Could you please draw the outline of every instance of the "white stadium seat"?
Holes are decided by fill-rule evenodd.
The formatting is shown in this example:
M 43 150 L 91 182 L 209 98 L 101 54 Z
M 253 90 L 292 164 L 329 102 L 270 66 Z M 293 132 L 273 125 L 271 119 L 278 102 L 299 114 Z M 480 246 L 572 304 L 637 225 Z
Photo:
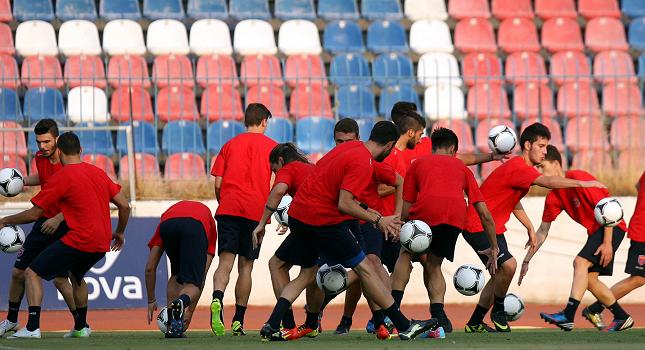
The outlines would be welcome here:
M 426 87 L 444 84 L 456 86 L 458 87 L 462 85 L 462 80 L 460 76 L 459 66 L 457 60 L 452 54 L 440 52 L 432 52 L 424 54 L 420 57 L 417 68 L 417 77 L 419 84 L 420 84 Z
M 142 28 L 137 22 L 125 19 L 111 21 L 106 24 L 103 31 L 103 49 L 107 54 L 112 56 L 117 55 L 123 55 L 127 54 L 134 55 L 144 55 L 146 52 L 146 48 Z
M 405 0 L 404 9 L 406 17 L 412 21 L 427 19 L 447 20 L 448 16 L 446 5 L 444 0 Z
M 26 21 L 19 24 L 16 30 L 15 44 L 18 55 L 25 56 L 32 56 L 39 55 L 50 56 L 58 54 L 58 48 L 55 31 L 53 27 L 50 23 L 38 20 L 31 21 Z
M 279 31 L 278 44 L 280 51 L 287 55 L 305 54 L 320 55 L 322 51 L 318 30 L 316 26 L 313 22 L 305 20 L 289 20 L 282 24 Z
M 96 25 L 92 22 L 85 20 L 72 20 L 63 23 L 59 30 L 59 39 L 58 41 L 60 53 L 67 56 L 78 55 L 100 55 L 102 51 L 100 43 L 98 31 Z
M 427 117 L 434 120 L 439 119 L 462 119 L 466 118 L 467 114 L 464 107 L 465 105 L 465 99 L 462 90 L 455 86 L 446 85 L 430 86 L 425 90 L 424 101 L 424 111 Z
M 439 20 L 420 20 L 413 23 L 410 30 L 410 48 L 415 52 L 421 54 L 429 52 L 443 52 L 452 53 L 454 49 L 448 25 L 444 22 Z
M 238 23 L 235 28 L 233 43 L 235 51 L 239 54 L 244 55 L 268 54 L 272 55 L 277 53 L 277 48 L 275 44 L 275 38 L 272 26 L 267 21 L 250 19 L 251 20 L 244 20 Z
M 107 99 L 105 93 L 101 89 L 90 86 L 80 86 L 70 90 L 68 96 L 68 101 L 67 112 L 70 119 L 73 123 L 87 122 L 104 123 L 109 121 L 109 117 L 107 103 Z
M 190 30 L 190 46 L 191 52 L 197 55 L 231 55 L 233 51 L 231 41 L 229 26 L 221 20 L 211 19 L 202 19 L 193 23 Z
M 165 55 L 169 54 L 184 55 L 189 53 L 188 37 L 185 25 L 181 22 L 177 20 L 167 19 L 153 21 L 149 26 L 147 32 L 147 46 L 149 51 L 154 55 Z

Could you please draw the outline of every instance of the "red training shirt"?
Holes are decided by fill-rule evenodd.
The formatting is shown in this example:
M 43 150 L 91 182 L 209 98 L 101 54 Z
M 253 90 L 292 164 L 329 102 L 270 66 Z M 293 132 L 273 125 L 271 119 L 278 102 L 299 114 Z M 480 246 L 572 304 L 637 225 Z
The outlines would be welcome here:
M 639 190 L 636 204 L 634 213 L 630 220 L 629 227 L 628 236 L 632 241 L 641 242 L 645 242 L 645 171 L 639 180 Z
M 405 178 L 409 163 L 406 162 L 403 155 L 404 151 L 399 150 L 395 146 L 390 153 L 383 162 L 383 163 L 387 164 L 393 168 L 400 175 Z M 383 211 L 381 214 L 384 216 L 389 216 L 394 214 L 395 204 L 395 194 L 390 194 L 392 195 L 385 196 L 381 198 L 382 201 Z
M 279 183 L 285 183 L 288 187 L 287 193 L 292 197 L 294 197 L 299 188 L 304 181 L 306 177 L 310 175 L 314 169 L 314 165 L 312 164 L 299 161 L 294 161 L 285 165 L 279 170 L 276 173 L 274 182 L 274 186 Z
M 431 138 L 425 136 L 420 139 L 420 142 L 416 145 L 414 149 L 406 149 L 402 152 L 404 161 L 408 166 L 414 162 L 415 160 L 423 157 L 432 154 L 432 145 Z
M 367 186 L 363 192 L 358 198 L 358 200 L 364 203 L 370 208 L 382 213 L 383 211 L 383 204 L 380 196 L 378 192 L 378 184 L 384 184 L 388 186 L 395 186 L 397 173 L 395 171 L 390 165 L 383 163 L 373 162 L 373 173 Z
M 174 204 L 170 207 L 161 215 L 160 222 L 156 229 L 154 234 L 148 244 L 149 249 L 155 246 L 163 248 L 163 243 L 159 231 L 161 223 L 167 220 L 175 218 L 190 218 L 201 222 L 208 240 L 207 254 L 215 255 L 215 248 L 217 237 L 216 224 L 209 208 L 202 203 L 194 201 L 183 200 Z
M 35 156 L 35 162 L 37 171 L 39 178 L 41 189 L 44 189 L 49 179 L 54 173 L 63 168 L 61 161 L 53 165 L 48 158 L 43 156 L 41 151 L 38 151 Z M 60 212 L 60 208 L 54 203 L 44 212 L 43 217 L 47 218 L 51 218 L 55 216 Z

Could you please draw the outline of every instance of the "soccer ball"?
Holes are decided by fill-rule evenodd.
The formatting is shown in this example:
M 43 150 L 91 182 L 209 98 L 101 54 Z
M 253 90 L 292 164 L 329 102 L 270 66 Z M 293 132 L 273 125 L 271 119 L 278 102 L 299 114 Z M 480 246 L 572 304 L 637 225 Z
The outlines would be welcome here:
M 281 201 L 273 215 L 277 222 L 284 226 L 288 226 L 288 210 L 292 200 L 292 197 L 291 197 L 287 195 L 281 199 Z
M 0 250 L 6 253 L 14 253 L 19 251 L 22 247 L 25 241 L 25 234 L 23 230 L 18 226 L 9 225 L 0 229 Z
M 456 289 L 463 295 L 470 296 L 477 294 L 483 289 L 485 282 L 485 276 L 482 269 L 470 264 L 464 264 L 457 269 L 453 278 L 453 282 Z
M 163 307 L 157 317 L 157 325 L 160 331 L 165 334 L 167 332 L 168 318 L 168 307 Z
M 506 154 L 511 152 L 515 146 L 517 142 L 517 138 L 515 133 L 512 129 L 505 125 L 500 125 L 493 128 L 489 131 L 488 138 L 488 144 L 490 148 L 494 153 L 501 154 Z
M 504 300 L 504 309 L 507 316 L 508 321 L 516 321 L 521 317 L 525 310 L 525 306 L 522 300 L 516 295 L 512 293 L 508 293 Z
M 623 217 L 623 210 L 621 205 L 616 198 L 611 197 L 607 197 L 599 201 L 596 205 L 594 210 L 594 214 L 596 221 L 600 224 L 604 226 L 612 227 L 618 225 L 622 221 Z
M 348 274 L 344 266 L 338 264 L 331 266 L 324 264 L 319 269 L 316 276 L 316 282 L 319 288 L 329 295 L 335 295 L 340 293 L 346 289 L 348 285 Z
M 22 190 L 24 185 L 23 178 L 22 174 L 18 170 L 14 168 L 7 168 L 0 170 L 0 194 L 6 197 L 12 197 L 18 195 Z
M 418 220 L 413 220 L 404 224 L 401 229 L 399 239 L 403 248 L 412 253 L 422 253 L 428 249 L 432 239 L 432 233 L 430 227 L 425 222 Z

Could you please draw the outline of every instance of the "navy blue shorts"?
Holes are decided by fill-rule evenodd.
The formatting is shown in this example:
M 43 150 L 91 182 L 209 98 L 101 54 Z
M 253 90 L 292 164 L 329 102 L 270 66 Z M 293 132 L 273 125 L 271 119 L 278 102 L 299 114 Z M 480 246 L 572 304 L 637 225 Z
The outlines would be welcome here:
M 380 258 L 382 254 L 384 239 L 384 234 L 370 223 L 363 223 L 360 227 L 363 243 L 362 247 L 366 255 L 372 254 L 377 256 Z
M 487 265 L 488 257 L 485 255 L 477 253 L 490 248 L 490 243 L 484 231 L 472 233 L 467 231 L 463 231 L 462 234 L 467 243 L 469 244 L 478 256 L 484 265 Z M 503 234 L 499 235 L 496 235 L 499 251 L 497 262 L 498 267 L 502 265 L 506 261 L 513 257 L 511 253 L 509 252 L 507 243 Z
M 389 273 L 393 273 L 397 261 L 401 250 L 401 245 L 399 241 L 394 242 L 390 239 L 383 241 L 381 256 L 381 260 L 383 264 L 387 269 Z
M 56 231 L 51 235 L 42 234 L 41 228 L 43 223 L 49 219 L 42 217 L 35 222 L 26 238 L 22 248 L 18 253 L 14 266 L 16 268 L 20 270 L 25 270 L 40 253 L 52 244 L 60 239 L 63 235 L 69 231 L 69 229 L 65 221 L 61 223 Z M 65 277 L 68 275 L 66 274 L 60 277 Z
M 625 273 L 629 274 L 633 276 L 638 276 L 645 277 L 645 242 L 639 242 L 632 240 L 628 253 L 628 256 L 625 269 Z
M 446 224 L 431 226 L 432 236 L 432 240 L 428 250 L 428 252 L 436 256 L 444 258 L 452 262 L 454 259 L 454 253 L 457 240 L 462 230 L 454 226 Z
M 242 217 L 226 215 L 217 215 L 215 218 L 217 222 L 218 238 L 218 256 L 223 252 L 227 252 L 244 257 L 250 260 L 256 260 L 259 256 L 260 246 L 253 250 L 252 237 L 252 232 L 257 226 L 259 222 Z
M 45 280 L 49 281 L 56 277 L 72 275 L 76 279 L 77 283 L 81 282 L 85 274 L 98 262 L 105 256 L 105 252 L 84 252 L 64 244 L 61 240 L 57 240 L 39 254 L 28 267 Z
M 614 257 L 605 268 L 600 265 L 601 254 L 594 255 L 598 248 L 602 244 L 604 237 L 604 228 L 603 226 L 589 236 L 584 246 L 577 255 L 593 263 L 593 265 L 589 268 L 588 272 L 598 272 L 600 276 L 611 276 L 613 272 Z M 612 244 L 614 255 L 621 243 L 625 236 L 625 232 L 617 227 L 613 227 Z
M 159 227 L 159 233 L 163 243 L 164 249 L 171 263 L 171 275 L 177 277 L 177 282 L 181 284 L 190 283 L 202 289 L 203 286 L 206 262 L 206 258 L 208 247 L 208 240 L 202 223 L 192 218 L 174 218 L 162 222 Z

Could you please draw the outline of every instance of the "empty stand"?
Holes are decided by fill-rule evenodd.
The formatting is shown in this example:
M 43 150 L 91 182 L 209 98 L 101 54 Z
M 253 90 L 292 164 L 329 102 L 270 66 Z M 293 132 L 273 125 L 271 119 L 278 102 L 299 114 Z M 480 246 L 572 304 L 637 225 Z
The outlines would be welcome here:
M 149 87 L 150 83 L 148 67 L 147 63 L 142 56 L 124 55 L 122 56 L 115 56 L 110 59 L 108 66 L 108 81 L 112 87 L 127 86 L 136 86 Z
M 283 20 L 300 19 L 312 20 L 317 19 L 313 0 L 275 0 L 275 13 L 276 17 Z
M 225 22 L 215 19 L 203 19 L 195 22 L 191 25 L 189 42 L 191 53 L 198 55 L 231 55 L 233 51 L 229 29 Z
M 607 17 L 601 17 L 592 19 L 586 24 L 585 37 L 586 46 L 592 51 L 597 52 L 607 50 L 626 50 L 629 48 L 625 37 L 625 29 L 619 19 Z
M 448 17 L 445 0 L 406 0 L 404 3 L 404 8 L 405 16 L 412 21 L 415 21 L 425 19 L 429 19 L 446 20 Z
M 10 89 L 6 88 L 0 88 L 0 120 L 3 120 L 17 122 L 22 122 L 23 117 L 19 100 L 18 96 L 15 90 Z
M 338 53 L 359 53 L 365 51 L 362 34 L 361 30 L 357 23 L 352 21 L 341 20 L 331 22 L 326 25 L 323 35 L 323 44 L 325 50 L 335 54 Z
M 94 0 L 56 0 L 56 15 L 60 20 L 65 21 L 79 19 L 94 21 L 97 19 L 97 14 L 95 2 Z
M 437 20 L 420 20 L 413 23 L 410 29 L 410 47 L 415 53 L 422 54 L 430 52 L 446 52 L 451 53 L 454 49 L 448 25 L 445 22 Z
M 172 54 L 179 55 L 186 55 L 190 52 L 187 33 L 184 24 L 177 20 L 169 19 L 160 19 L 150 23 L 147 32 L 147 47 L 149 52 L 154 55 L 168 55 Z
M 83 149 L 83 152 L 89 154 L 100 154 L 111 157 L 115 153 L 114 146 L 114 142 L 112 138 L 112 134 L 110 130 L 78 130 L 74 132 L 77 134 Z M 109 124 L 101 123 L 80 123 L 76 126 L 83 127 L 101 127 L 106 126 Z
M 40 87 L 30 89 L 25 93 L 23 110 L 25 117 L 31 126 L 31 122 L 37 121 L 41 119 L 48 118 L 53 119 L 59 122 L 64 122 L 66 119 L 65 108 L 62 94 L 59 90 L 50 88 Z
M 499 45 L 502 50 L 508 53 L 523 51 L 537 52 L 541 49 L 538 37 L 536 26 L 531 18 L 524 18 L 518 17 L 516 18 L 510 18 L 502 21 L 499 27 L 498 40 Z
M 574 0 L 535 0 L 534 5 L 536 14 L 540 17 L 544 19 L 548 19 L 558 17 L 577 18 L 577 13 L 575 7 Z
M 205 87 L 212 85 L 231 85 L 236 86 L 239 84 L 235 62 L 229 55 L 208 55 L 206 56 L 202 56 L 198 59 L 196 74 L 197 82 L 200 86 Z
M 22 56 L 39 55 L 58 55 L 58 47 L 55 32 L 51 24 L 43 21 L 29 21 L 20 23 L 16 30 L 15 44 L 17 53 Z
M 322 51 L 317 27 L 313 22 L 304 20 L 290 20 L 283 23 L 280 27 L 278 39 L 278 45 L 279 49 L 283 54 L 288 55 L 306 54 L 319 55 Z
M 290 113 L 296 118 L 300 118 L 310 116 L 315 116 L 332 118 L 333 116 L 330 99 L 330 97 L 327 91 L 327 87 L 317 84 L 311 85 L 301 84 L 303 85 L 296 86 L 292 92 L 290 100 Z
M 0 23 L 0 54 L 5 54 L 12 55 L 16 52 L 14 44 L 13 35 L 11 29 L 8 25 L 4 23 Z
M 496 52 L 497 48 L 494 31 L 492 26 L 488 20 L 481 18 L 467 18 L 458 22 L 455 29 L 455 47 L 459 50 L 465 53 L 476 52 Z
M 57 58 L 53 56 L 28 56 L 23 61 L 21 71 L 22 83 L 25 87 L 30 88 L 44 86 L 44 87 L 61 88 L 63 84 L 62 70 L 59 62 Z
M 642 135 L 645 135 L 645 120 L 641 117 L 636 116 L 634 117 L 619 117 L 613 120 L 611 125 L 610 138 L 612 146 L 619 150 L 627 150 L 631 149 L 641 151 L 645 150 L 645 140 Z M 637 155 L 642 159 L 642 155 Z
M 317 55 L 293 55 L 286 58 L 285 69 L 285 79 L 288 85 L 292 87 L 296 86 L 298 84 L 316 84 L 327 85 L 327 76 L 322 58 Z
M 578 82 L 574 83 L 567 83 L 560 87 L 557 96 L 557 108 L 560 113 L 569 118 L 583 116 L 598 116 L 600 112 L 597 93 L 595 89 L 591 84 L 582 82 Z
M 122 19 L 128 19 L 137 20 L 141 18 L 141 9 L 138 0 L 100 0 L 99 11 L 101 17 L 107 20 Z
M 271 14 L 269 8 L 268 0 L 230 0 L 229 5 L 229 12 L 230 16 L 234 18 L 239 20 L 252 19 L 260 19 L 267 20 L 271 18 Z
M 93 165 L 99 168 L 104 171 L 108 176 L 108 177 L 114 181 L 116 181 L 116 174 L 114 164 L 112 159 L 102 154 L 82 154 L 82 161 Z
M 531 0 L 492 0 L 491 6 L 493 15 L 499 19 L 503 20 L 511 18 L 533 18 L 534 14 L 531 2 Z
M 111 56 L 118 55 L 144 55 L 147 49 L 144 40 L 143 32 L 141 26 L 135 21 L 123 19 L 125 20 L 114 20 L 107 23 L 103 30 L 103 49 L 105 53 Z
M 338 115 L 342 118 L 376 118 L 377 114 L 374 95 L 371 90 L 366 87 L 358 85 L 349 85 L 345 86 L 341 86 L 336 93 L 336 106 Z
M 645 17 L 639 17 L 641 18 L 636 18 L 632 20 L 629 26 L 629 42 L 630 46 L 631 46 L 637 50 L 641 51 L 645 51 Z
M 518 118 L 524 120 L 524 119 L 542 117 L 551 117 L 555 116 L 556 112 L 554 108 L 553 92 L 547 84 L 525 83 L 520 83 L 515 86 L 513 93 L 513 110 Z
M 152 79 L 160 88 L 168 86 L 182 86 L 192 88 L 194 85 L 194 79 L 192 63 L 188 57 L 184 55 L 177 55 L 172 54 L 168 55 L 156 56 L 153 65 Z
M 601 118 L 597 117 L 586 117 L 571 118 L 565 126 L 565 139 L 567 147 L 573 152 L 585 153 L 589 150 L 607 151 L 609 148 L 608 140 L 605 127 Z
M 9 0 L 0 0 L 0 22 L 9 22 L 13 20 L 13 16 L 11 6 L 11 4 Z
M 602 109 L 607 115 L 612 117 L 623 116 L 639 116 L 643 115 L 642 102 L 643 94 L 642 96 L 641 91 L 637 85 L 633 83 L 623 82 L 605 84 L 603 88 Z
M 424 107 L 424 111 L 427 117 L 431 119 L 462 119 L 466 118 L 465 103 L 464 93 L 457 86 L 446 85 L 442 84 L 428 87 L 425 91 L 424 99 L 425 103 Z
M 502 66 L 498 57 L 493 53 L 477 53 L 473 52 L 464 56 L 462 63 L 464 81 L 468 87 L 478 83 L 482 83 L 495 82 L 500 83 L 503 81 L 502 72 Z
M 188 120 L 197 120 L 199 116 L 194 94 L 192 90 L 188 88 L 179 86 L 171 86 L 160 89 L 156 97 L 156 111 L 160 120 L 165 121 Z
M 155 155 L 142 153 L 136 153 L 134 156 L 135 174 L 137 178 L 156 178 L 160 177 L 159 163 Z M 129 173 L 129 160 L 127 154 L 120 159 L 119 166 L 119 177 L 122 179 L 128 179 Z
M 405 52 L 409 51 L 407 35 L 403 27 L 400 23 L 392 21 L 375 21 L 368 27 L 367 34 L 367 48 L 371 51 L 377 53 Z
M 245 20 L 238 23 L 235 28 L 233 42 L 235 52 L 241 55 L 257 55 L 261 54 L 268 55 L 273 55 L 277 53 L 277 49 L 273 29 L 269 23 L 261 20 L 255 20 Z
M 453 55 L 446 53 L 426 53 L 420 57 L 417 67 L 417 77 L 419 84 L 420 84 L 426 87 L 439 84 L 447 84 L 455 86 L 461 86 L 462 82 L 460 75 L 459 66 L 457 60 Z
M 333 58 L 330 65 L 330 79 L 333 84 L 342 85 L 356 84 L 365 85 L 371 85 L 371 79 L 369 65 L 366 59 L 361 54 L 341 54 Z
M 72 20 L 63 23 L 59 29 L 58 46 L 60 53 L 67 56 L 78 55 L 99 55 L 103 52 L 100 44 L 98 31 L 96 25 L 92 22 L 85 20 Z
M 20 22 L 34 20 L 51 21 L 55 19 L 53 5 L 51 0 L 13 0 L 13 13 L 16 20 Z
M 448 9 L 449 13 L 453 18 L 460 19 L 477 17 L 480 18 L 489 18 L 490 14 L 489 5 L 487 0 L 450 0 L 448 3 Z
M 20 85 L 20 81 L 18 75 L 18 67 L 16 61 L 14 57 L 9 55 L 4 54 L 0 56 L 0 87 L 7 88 L 16 89 Z
M 372 75 L 375 81 L 379 86 L 384 87 L 391 85 L 405 84 L 409 85 L 414 84 L 415 80 L 414 70 L 412 62 L 410 58 L 403 54 L 391 53 L 378 55 L 372 63 Z
M 388 118 L 391 116 L 391 111 L 393 106 L 396 102 L 403 101 L 411 102 L 420 108 L 421 104 L 419 97 L 413 86 L 409 84 L 403 84 L 401 85 L 389 85 L 383 88 L 379 101 L 379 114 Z
M 187 7 L 187 12 L 188 16 L 194 19 L 220 19 L 224 20 L 228 18 L 228 9 L 226 0 L 211 0 L 207 1 L 199 0 L 188 0 Z
M 177 154 L 172 154 L 167 157 L 164 170 L 164 179 L 169 180 L 183 180 L 200 179 L 206 177 L 205 165 L 204 161 L 200 155 L 191 153 L 179 153 Z
M 475 151 L 475 147 L 473 142 L 473 135 L 471 127 L 467 121 L 458 119 L 441 119 L 434 122 L 432 126 L 433 130 L 442 127 L 447 128 L 451 130 L 457 135 L 459 142 L 459 151 L 466 153 L 471 153 Z
M 176 153 L 181 153 L 188 152 L 202 155 L 206 152 L 202 138 L 202 130 L 196 122 L 186 121 L 174 121 L 166 124 L 163 130 L 162 139 L 162 148 L 169 156 Z
M 231 120 L 243 120 L 243 112 L 241 98 L 238 90 L 230 85 L 214 85 L 206 88 L 202 94 L 201 101 L 201 114 L 210 121 L 226 119 Z
M 558 17 L 547 20 L 542 27 L 542 44 L 544 48 L 552 52 L 568 50 L 582 51 L 584 47 L 582 36 L 579 25 L 575 19 L 569 18 Z
M 14 155 L 4 154 L 4 153 L 0 155 L 0 167 L 5 168 L 9 167 L 18 169 L 23 175 L 27 174 L 27 167 L 24 159 L 18 156 Z
M 296 143 L 299 149 L 308 154 L 317 153 L 325 153 L 334 147 L 333 135 L 333 131 L 335 123 L 333 119 L 314 117 L 304 118 L 296 122 Z
M 118 122 L 126 122 L 131 120 L 152 122 L 154 119 L 152 104 L 150 95 L 146 90 L 140 87 L 120 87 L 113 91 L 111 98 L 111 104 L 110 113 L 112 118 Z
M 208 126 L 207 133 L 207 149 L 210 154 L 218 154 L 224 144 L 236 136 L 244 132 L 245 128 L 241 122 L 231 121 L 215 121 Z
M 19 156 L 24 158 L 27 154 L 27 149 L 25 135 L 24 131 L 0 131 L 0 149 L 3 155 L 6 154 Z M 0 122 L 0 128 L 19 128 L 21 127 L 18 123 L 9 121 Z
M 246 94 L 246 107 L 251 103 L 261 103 L 267 107 L 270 110 L 273 117 L 282 118 L 288 117 L 288 112 L 287 114 L 284 92 L 282 88 L 274 85 L 256 85 L 249 88 Z
M 594 76 L 596 80 L 602 83 L 617 82 L 621 81 L 636 82 L 635 70 L 631 56 L 627 52 L 619 51 L 604 51 L 597 54 L 594 59 Z
M 403 17 L 401 7 L 399 0 L 361 0 L 361 12 L 362 16 L 370 20 L 398 20 Z
M 591 19 L 597 17 L 608 17 L 621 18 L 621 13 L 618 4 L 618 0 L 578 0 L 578 10 L 581 15 L 587 19 Z
M 67 97 L 67 113 L 70 121 L 77 123 L 84 122 L 105 123 L 109 121 L 109 116 L 107 108 L 107 99 L 104 91 L 98 88 L 91 86 L 81 86 L 70 90 Z
M 593 150 L 586 150 L 585 152 L 574 153 L 571 168 L 574 169 L 584 169 L 588 171 L 592 174 L 598 176 L 601 174 L 611 173 L 613 171 L 612 158 L 611 154 L 605 151 Z
M 490 83 L 475 84 L 469 91 L 467 101 L 467 109 L 470 116 L 480 119 L 489 118 L 510 118 L 510 111 L 506 92 L 505 92 L 500 84 Z
M 516 52 L 507 57 L 505 66 L 506 80 L 512 83 L 533 82 L 545 83 L 548 82 L 548 78 L 546 74 L 546 66 L 543 58 L 539 54 L 532 52 Z
M 281 64 L 277 57 L 272 55 L 249 55 L 244 57 L 241 67 L 240 76 L 242 83 L 249 86 L 264 85 L 268 85 L 283 86 Z
M 281 118 L 272 118 L 268 120 L 265 136 L 269 137 L 278 143 L 293 142 L 294 127 L 290 120 Z
M 349 19 L 354 20 L 359 18 L 358 6 L 355 0 L 318 0 L 318 16 L 326 20 L 330 20 Z
M 557 85 L 561 85 L 570 82 L 591 82 L 591 66 L 588 58 L 582 52 L 576 51 L 562 51 L 556 53 L 551 57 L 550 72 L 552 78 Z
M 645 16 L 645 3 L 640 0 L 621 0 L 622 12 L 627 16 L 634 17 L 638 17 Z
M 100 88 L 105 88 L 106 84 L 106 81 L 104 65 L 101 59 L 97 56 L 88 56 L 82 55 L 68 57 L 65 63 L 64 74 L 65 81 L 70 88 L 81 86 L 94 86 Z
M 154 20 L 167 19 L 180 20 L 184 19 L 185 15 L 183 5 L 181 0 L 143 0 L 143 15 L 147 18 L 154 21 Z

